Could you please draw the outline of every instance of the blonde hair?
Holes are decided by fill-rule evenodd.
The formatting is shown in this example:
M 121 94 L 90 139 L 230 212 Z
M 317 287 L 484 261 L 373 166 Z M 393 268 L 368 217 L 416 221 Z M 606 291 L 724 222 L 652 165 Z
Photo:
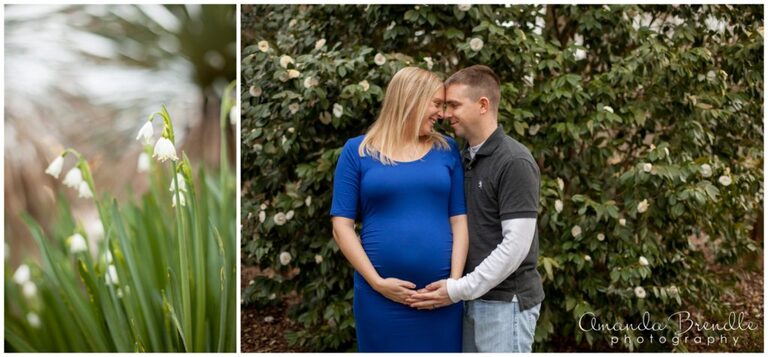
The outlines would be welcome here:
M 395 162 L 392 157 L 396 149 L 405 145 L 419 140 L 419 131 L 433 96 L 437 90 L 443 88 L 443 82 L 438 76 L 431 72 L 417 67 L 405 67 L 396 73 L 387 87 L 380 114 L 377 119 L 367 132 L 358 150 L 360 157 L 368 155 L 387 165 L 394 165 Z M 448 143 L 442 135 L 432 132 L 427 139 L 429 143 L 442 149 L 448 149 Z

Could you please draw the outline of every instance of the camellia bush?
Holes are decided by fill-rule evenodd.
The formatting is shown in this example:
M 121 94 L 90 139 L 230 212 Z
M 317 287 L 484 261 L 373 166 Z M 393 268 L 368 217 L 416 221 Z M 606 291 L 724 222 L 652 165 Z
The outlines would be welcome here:
M 730 265 L 762 251 L 762 235 L 753 237 L 755 223 L 762 219 L 763 187 L 763 8 L 759 6 L 278 6 L 255 5 L 243 7 L 242 110 L 242 233 L 243 263 L 258 266 L 262 272 L 243 293 L 244 304 L 277 305 L 285 295 L 297 293 L 289 313 L 302 327 L 287 335 L 289 342 L 315 351 L 354 350 L 354 321 L 352 311 L 352 270 L 332 239 L 329 215 L 334 167 L 345 140 L 363 133 L 376 119 L 386 85 L 399 68 L 416 65 L 445 76 L 472 64 L 487 64 L 502 78 L 499 120 L 506 132 L 530 148 L 541 170 L 540 247 L 539 270 L 543 278 L 546 294 L 536 332 L 535 350 L 686 350 L 686 344 L 648 344 L 636 339 L 654 334 L 670 338 L 680 332 L 673 325 L 661 332 L 636 330 L 586 331 L 578 326 L 581 316 L 594 316 L 602 323 L 640 324 L 646 311 L 653 321 L 664 321 L 673 312 L 690 310 L 709 316 L 725 316 L 718 299 L 734 281 L 716 276 L 713 265 Z
M 81 222 L 75 220 L 63 195 L 58 200 L 59 220 L 48 233 L 29 217 L 25 218 L 40 250 L 39 264 L 31 259 L 14 270 L 5 268 L 5 350 L 32 352 L 236 352 L 235 175 L 226 162 L 226 151 L 222 150 L 222 163 L 217 174 L 200 168 L 195 174 L 187 155 L 176 155 L 173 125 L 170 115 L 164 106 L 161 111 L 151 115 L 136 137 L 145 144 L 137 169 L 148 177 L 149 189 L 138 201 L 121 203 L 95 186 L 87 159 L 75 150 L 68 149 L 52 161 L 46 172 L 56 178 L 62 177 L 63 184 L 77 190 L 79 199 L 94 200 L 105 235 L 101 241 L 88 236 Z M 233 102 L 234 82 L 228 89 L 221 111 L 222 134 L 227 127 Z M 163 129 L 159 135 L 154 134 L 155 126 Z M 62 174 L 72 160 L 74 165 Z

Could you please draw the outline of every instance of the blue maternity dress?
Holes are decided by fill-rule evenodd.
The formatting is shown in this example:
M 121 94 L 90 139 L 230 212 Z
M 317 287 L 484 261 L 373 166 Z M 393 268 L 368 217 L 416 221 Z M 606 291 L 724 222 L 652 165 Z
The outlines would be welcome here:
M 449 217 L 466 213 L 463 188 L 463 170 L 456 142 L 447 136 L 450 149 L 434 147 L 420 160 L 385 165 L 369 156 L 361 157 L 357 154 L 364 135 L 346 141 L 335 170 L 331 215 L 362 221 L 361 242 L 366 253 L 381 278 L 391 277 L 412 282 L 420 289 L 429 283 L 450 277 L 452 246 L 452 232 Z M 388 299 L 374 290 L 359 273 L 354 272 L 354 312 L 359 352 L 461 352 L 462 303 L 432 310 L 418 310 Z

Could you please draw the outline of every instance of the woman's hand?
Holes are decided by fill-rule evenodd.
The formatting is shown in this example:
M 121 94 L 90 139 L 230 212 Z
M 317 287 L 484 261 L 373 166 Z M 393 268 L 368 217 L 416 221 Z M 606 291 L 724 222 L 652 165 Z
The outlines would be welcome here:
M 398 303 L 408 305 L 406 300 L 413 296 L 417 291 L 413 290 L 417 287 L 414 283 L 394 278 L 386 278 L 378 281 L 372 288 L 387 298 Z

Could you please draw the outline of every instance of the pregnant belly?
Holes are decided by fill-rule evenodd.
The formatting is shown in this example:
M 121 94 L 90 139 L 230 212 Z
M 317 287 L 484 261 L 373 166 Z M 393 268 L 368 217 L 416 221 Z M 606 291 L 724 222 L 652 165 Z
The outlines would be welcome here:
M 373 229 L 363 233 L 362 239 L 363 247 L 372 263 L 381 277 L 386 278 L 392 277 L 412 282 L 421 288 L 432 282 L 449 277 L 450 273 L 452 246 L 451 230 L 444 227 L 412 227 L 402 228 L 398 229 Z

